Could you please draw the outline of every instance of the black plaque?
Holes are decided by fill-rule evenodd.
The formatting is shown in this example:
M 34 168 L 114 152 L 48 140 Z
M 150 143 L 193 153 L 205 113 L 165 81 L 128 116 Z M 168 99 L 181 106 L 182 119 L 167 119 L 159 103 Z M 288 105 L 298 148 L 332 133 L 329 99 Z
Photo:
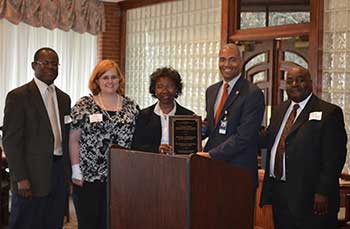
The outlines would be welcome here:
M 173 152 L 171 153 L 178 154 L 189 154 L 198 152 L 202 151 L 201 138 L 201 116 L 185 115 L 177 115 L 175 116 L 169 116 L 169 142 L 172 147 Z

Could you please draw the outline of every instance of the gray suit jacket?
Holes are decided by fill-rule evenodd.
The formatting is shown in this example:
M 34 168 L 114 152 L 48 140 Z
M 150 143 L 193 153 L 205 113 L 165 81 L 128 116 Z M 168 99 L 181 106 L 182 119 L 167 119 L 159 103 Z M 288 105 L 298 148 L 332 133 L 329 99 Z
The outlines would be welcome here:
M 38 88 L 33 80 L 26 84 L 9 92 L 6 98 L 3 127 L 3 141 L 4 151 L 8 161 L 10 172 L 11 186 L 13 191 L 17 193 L 17 182 L 24 179 L 30 180 L 32 191 L 34 196 L 43 196 L 48 194 L 51 186 L 54 138 L 49 119 L 46 109 Z M 63 158 L 65 166 L 65 173 L 67 188 L 70 175 L 70 171 L 68 149 L 68 141 L 69 125 L 64 125 L 64 116 L 70 114 L 70 97 L 56 87 L 56 91 L 59 111 L 62 139 Z
M 214 123 L 214 105 L 219 89 L 223 82 L 222 81 L 209 87 L 206 92 L 206 107 L 208 126 L 208 136 L 209 138 L 204 150 L 209 152 L 210 156 L 214 159 L 226 161 L 234 165 L 249 169 L 252 173 L 254 184 L 257 185 L 257 173 L 258 131 L 261 125 L 264 113 L 264 97 L 262 92 L 259 88 L 240 76 L 230 94 L 224 106 L 219 119 L 222 120 L 226 111 L 227 115 L 227 127 L 226 134 L 220 134 L 219 130 L 220 120 L 216 126 Z
M 342 110 L 337 106 L 324 101 L 313 95 L 312 96 L 294 123 L 286 139 L 286 150 L 285 154 L 286 162 L 286 181 L 288 196 L 289 209 L 295 216 L 302 217 L 306 215 L 312 211 L 315 193 L 319 193 L 329 197 L 329 211 L 337 212 L 339 207 L 339 177 L 345 162 L 347 137 L 344 125 L 344 120 Z M 273 180 L 269 177 L 270 169 L 270 153 L 279 130 L 285 114 L 291 102 L 292 101 L 288 100 L 275 108 L 265 138 L 262 142 L 266 144 L 267 151 L 268 153 L 260 205 L 272 204 L 272 192 Z M 310 114 L 314 112 L 322 112 L 321 119 L 310 118 Z

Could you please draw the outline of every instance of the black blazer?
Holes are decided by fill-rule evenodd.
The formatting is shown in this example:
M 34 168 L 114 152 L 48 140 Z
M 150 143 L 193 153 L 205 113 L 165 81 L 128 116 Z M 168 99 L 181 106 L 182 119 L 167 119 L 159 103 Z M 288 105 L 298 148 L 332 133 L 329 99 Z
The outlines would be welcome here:
M 302 111 L 293 125 L 286 139 L 286 150 L 285 154 L 286 162 L 286 181 L 288 196 L 288 202 L 289 208 L 293 215 L 301 217 L 312 211 L 313 206 L 314 194 L 319 193 L 328 196 L 329 200 L 329 211 L 338 211 L 339 205 L 339 177 L 345 162 L 347 137 L 344 126 L 343 114 L 341 108 L 337 106 L 324 101 L 313 95 L 312 96 Z M 273 180 L 269 177 L 270 169 L 270 164 L 271 150 L 279 130 L 285 114 L 291 102 L 289 100 L 276 107 L 272 115 L 270 124 L 267 130 L 267 135 L 265 141 L 267 149 L 267 160 L 260 204 L 263 205 L 272 203 L 272 190 Z M 309 115 L 313 112 L 322 112 L 322 116 L 320 120 L 314 119 Z
M 48 115 L 42 98 L 34 80 L 26 84 L 9 92 L 6 98 L 3 127 L 3 141 L 4 151 L 7 157 L 9 165 L 12 191 L 17 192 L 17 181 L 27 179 L 31 182 L 31 188 L 34 196 L 44 196 L 48 194 L 51 189 L 52 167 L 54 144 L 54 137 Z M 70 115 L 70 100 L 69 96 L 56 87 L 56 91 L 60 120 L 62 143 L 63 157 L 65 165 L 65 174 L 67 191 L 69 187 L 70 175 L 70 165 L 68 151 L 68 142 L 69 124 L 64 125 L 64 115 Z
M 133 150 L 136 150 L 148 152 L 158 153 L 161 140 L 162 133 L 160 116 L 156 115 L 154 112 L 155 104 L 142 110 L 141 111 L 136 122 L 136 126 L 133 138 L 132 147 Z M 193 115 L 193 112 L 183 107 L 176 103 L 176 110 L 175 115 Z

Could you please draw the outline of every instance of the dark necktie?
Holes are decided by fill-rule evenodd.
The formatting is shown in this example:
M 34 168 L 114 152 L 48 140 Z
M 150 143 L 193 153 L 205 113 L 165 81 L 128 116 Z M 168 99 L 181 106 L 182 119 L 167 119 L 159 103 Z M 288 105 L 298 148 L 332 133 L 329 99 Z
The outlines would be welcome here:
M 224 83 L 223 93 L 222 94 L 221 99 L 216 111 L 214 119 L 214 124 L 216 125 L 219 119 L 220 115 L 221 112 L 227 99 L 228 95 L 228 91 L 229 85 L 228 83 Z
M 293 109 L 289 115 L 281 135 L 276 151 L 274 169 L 274 174 L 276 178 L 277 179 L 281 179 L 281 178 L 283 174 L 283 156 L 285 152 L 285 141 L 293 124 L 298 110 L 300 106 L 297 104 L 296 103 L 293 107 Z

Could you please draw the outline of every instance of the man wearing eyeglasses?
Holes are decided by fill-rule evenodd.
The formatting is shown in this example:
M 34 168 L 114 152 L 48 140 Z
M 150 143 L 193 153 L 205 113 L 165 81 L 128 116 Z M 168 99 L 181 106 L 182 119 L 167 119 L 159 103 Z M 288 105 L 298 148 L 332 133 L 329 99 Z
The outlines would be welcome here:
M 263 187 L 261 198 L 261 205 L 272 204 L 274 223 L 276 229 L 300 229 L 307 228 L 330 229 L 337 228 L 337 215 L 339 208 L 339 177 L 345 162 L 347 137 L 344 126 L 344 118 L 341 108 L 333 104 L 323 101 L 312 93 L 312 81 L 308 70 L 296 64 L 285 62 L 290 68 L 287 75 L 286 84 L 286 91 L 289 99 L 275 108 L 264 141 L 268 150 Z
M 70 107 L 70 97 L 55 86 L 54 81 L 58 75 L 59 58 L 56 52 L 50 48 L 41 48 L 35 53 L 32 65 L 35 76 L 32 81 L 8 93 L 5 106 L 3 126 L 3 141 L 4 151 L 7 157 L 10 171 L 12 198 L 11 203 L 10 228 L 49 229 L 62 228 L 65 208 L 67 199 L 69 175 L 70 171 L 68 151 L 68 134 Z

